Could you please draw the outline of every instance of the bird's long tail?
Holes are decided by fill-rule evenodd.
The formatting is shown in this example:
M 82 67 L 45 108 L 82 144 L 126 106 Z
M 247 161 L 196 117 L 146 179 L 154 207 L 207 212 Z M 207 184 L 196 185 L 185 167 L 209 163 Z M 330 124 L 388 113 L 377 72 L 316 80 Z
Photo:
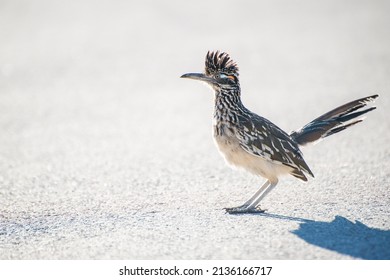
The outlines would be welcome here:
M 376 99 L 379 95 L 373 95 L 350 102 L 338 107 L 315 119 L 297 131 L 293 131 L 290 135 L 299 145 L 304 145 L 321 140 L 321 139 L 343 130 L 362 121 L 363 119 L 359 117 L 366 113 L 375 109 L 375 107 L 364 108 Z

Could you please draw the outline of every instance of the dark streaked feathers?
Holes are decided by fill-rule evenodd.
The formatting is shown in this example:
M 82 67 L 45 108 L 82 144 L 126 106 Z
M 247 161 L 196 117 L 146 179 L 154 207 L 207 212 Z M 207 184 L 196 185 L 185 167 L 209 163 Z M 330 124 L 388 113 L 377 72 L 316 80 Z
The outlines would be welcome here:
M 362 121 L 362 119 L 355 119 L 366 113 L 375 109 L 377 107 L 372 107 L 360 110 L 376 99 L 379 95 L 374 95 L 363 98 L 347 103 L 328 112 L 315 119 L 297 131 L 293 131 L 290 135 L 299 145 L 303 145 L 314 142 L 338 132 L 339 132 L 349 127 Z
M 238 78 L 238 70 L 239 70 L 237 65 L 230 57 L 227 53 L 223 52 L 215 51 L 217 52 L 211 52 L 209 51 L 206 56 L 205 65 L 205 72 L 207 76 L 213 75 L 217 73 L 224 73 L 228 75 L 234 75 Z
M 254 155 L 263 157 L 275 162 L 288 166 L 292 168 L 291 175 L 292 175 L 304 181 L 308 181 L 305 173 L 313 177 L 315 177 L 305 161 L 297 143 L 285 132 L 277 126 L 268 120 L 251 112 L 252 118 L 249 113 L 239 118 L 240 125 L 249 128 L 240 132 L 241 136 L 239 138 L 243 149 L 249 153 Z

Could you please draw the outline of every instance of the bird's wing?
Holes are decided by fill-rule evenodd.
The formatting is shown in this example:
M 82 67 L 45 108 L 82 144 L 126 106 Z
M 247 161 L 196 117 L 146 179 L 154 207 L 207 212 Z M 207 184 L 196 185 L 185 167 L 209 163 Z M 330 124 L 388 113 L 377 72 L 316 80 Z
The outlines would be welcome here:
M 292 175 L 306 181 L 307 179 L 303 172 L 307 173 L 314 177 L 314 176 L 310 169 L 304 160 L 302 154 L 297 145 L 288 134 L 268 120 L 256 115 L 249 118 L 245 115 L 239 119 L 242 130 L 237 131 L 237 137 L 240 143 L 240 146 L 247 152 L 253 155 L 260 156 L 273 161 L 292 167 L 293 169 Z

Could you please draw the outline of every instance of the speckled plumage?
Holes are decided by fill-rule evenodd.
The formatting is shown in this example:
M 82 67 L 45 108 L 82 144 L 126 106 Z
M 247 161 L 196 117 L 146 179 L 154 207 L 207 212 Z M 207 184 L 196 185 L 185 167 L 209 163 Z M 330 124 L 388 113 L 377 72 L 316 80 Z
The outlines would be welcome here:
M 317 118 L 297 131 L 288 134 L 270 121 L 248 110 L 242 103 L 238 69 L 237 65 L 226 52 L 207 52 L 205 64 L 205 74 L 190 73 L 182 76 L 184 78 L 190 78 L 207 82 L 215 91 L 215 100 L 213 120 L 213 134 L 216 145 L 228 164 L 244 169 L 254 174 L 259 175 L 267 179 L 265 183 L 249 200 L 239 207 L 227 208 L 228 213 L 241 213 L 254 211 L 259 203 L 276 185 L 280 176 L 289 174 L 307 182 L 307 175 L 314 176 L 304 159 L 298 146 L 313 142 L 338 132 L 361 121 L 358 117 L 376 108 L 372 107 L 360 110 L 379 95 L 371 96 L 353 101 L 337 108 Z
M 214 129 L 214 139 L 222 154 L 228 163 L 245 169 L 255 174 L 260 175 L 270 180 L 275 181 L 277 176 L 289 173 L 303 180 L 307 181 L 305 173 L 313 175 L 303 158 L 302 154 L 297 144 L 288 134 L 268 120 L 250 111 L 242 104 L 240 96 L 240 86 L 238 80 L 234 83 L 229 83 L 225 85 L 221 82 L 218 86 L 214 86 L 215 94 L 214 119 L 213 125 Z M 209 52 L 206 57 L 206 72 L 208 76 L 217 75 L 232 75 L 238 78 L 238 68 L 226 53 L 213 52 Z M 252 161 L 259 162 L 254 166 L 249 164 L 246 153 L 253 157 Z M 247 159 L 244 161 L 239 159 L 243 157 Z M 229 151 L 229 147 L 233 152 Z

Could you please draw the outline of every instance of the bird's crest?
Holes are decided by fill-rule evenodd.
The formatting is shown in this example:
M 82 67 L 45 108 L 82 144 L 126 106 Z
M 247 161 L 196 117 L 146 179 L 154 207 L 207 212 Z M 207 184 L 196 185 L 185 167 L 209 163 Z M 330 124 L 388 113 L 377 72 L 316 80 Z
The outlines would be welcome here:
M 227 53 L 223 52 L 215 51 L 217 52 L 211 52 L 209 51 L 206 56 L 205 67 L 205 73 L 209 76 L 214 74 L 218 72 L 220 73 L 224 73 L 228 75 L 234 75 L 238 78 L 238 70 L 239 70 L 237 65 L 230 57 Z

